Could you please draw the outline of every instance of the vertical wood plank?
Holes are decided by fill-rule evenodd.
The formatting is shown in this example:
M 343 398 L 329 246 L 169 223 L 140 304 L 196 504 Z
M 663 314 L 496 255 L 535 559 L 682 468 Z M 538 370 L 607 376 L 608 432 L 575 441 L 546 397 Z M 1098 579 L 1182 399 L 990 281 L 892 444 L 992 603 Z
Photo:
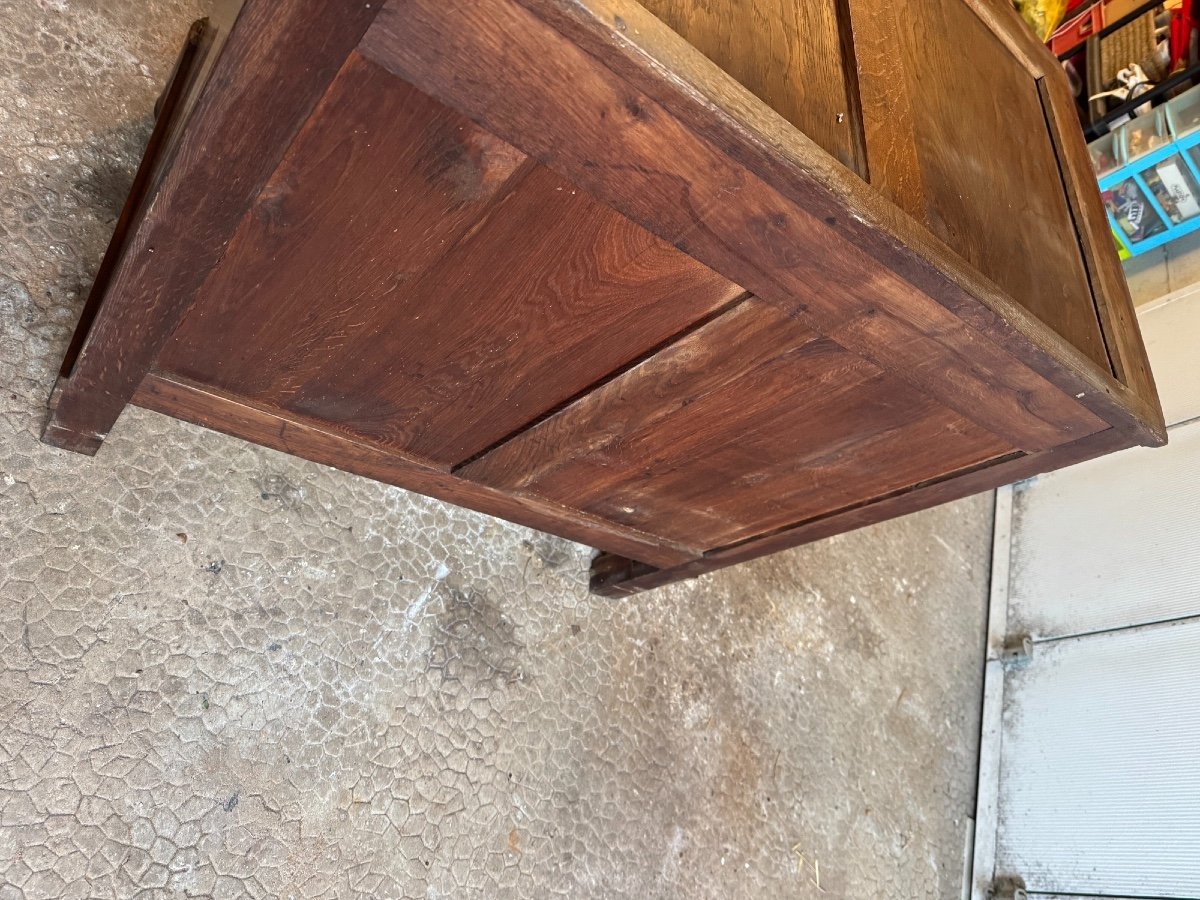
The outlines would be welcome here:
M 847 79 L 848 64 L 840 36 L 837 0 L 641 0 L 642 4 L 697 49 L 846 166 L 861 173 L 858 139 L 857 103 Z
M 918 157 L 910 81 L 895 46 L 898 10 L 894 4 L 875 0 L 844 0 L 855 50 L 854 54 L 869 183 L 918 221 L 924 221 L 927 213 L 922 173 Z
M 930 231 L 1101 368 L 1110 369 L 1073 223 L 1059 176 L 1056 155 L 1046 127 L 1037 80 L 963 0 L 906 0 L 893 18 L 892 46 L 886 51 L 900 61 L 910 94 L 916 157 L 921 170 L 926 213 L 923 220 Z
M 1064 74 L 1059 70 L 1048 72 L 1039 82 L 1051 136 L 1060 159 L 1062 176 L 1078 232 L 1102 331 L 1116 377 L 1143 399 L 1152 415 L 1162 422 L 1161 406 L 1127 282 L 1115 249 L 1107 218 L 1094 176 L 1091 161 L 1074 112 L 1074 106 Z

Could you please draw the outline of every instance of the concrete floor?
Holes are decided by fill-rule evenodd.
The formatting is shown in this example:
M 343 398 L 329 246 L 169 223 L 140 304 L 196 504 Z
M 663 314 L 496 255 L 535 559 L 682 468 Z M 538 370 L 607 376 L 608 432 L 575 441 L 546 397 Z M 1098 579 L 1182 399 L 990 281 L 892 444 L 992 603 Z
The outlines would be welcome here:
M 974 791 L 991 501 L 986 495 L 653 593 L 616 602 L 587 594 L 588 549 L 131 408 L 93 461 L 43 446 L 37 439 L 55 369 L 146 137 L 152 103 L 189 21 L 204 10 L 192 0 L 0 0 L 0 900 L 71 897 L 627 897 L 958 898 Z

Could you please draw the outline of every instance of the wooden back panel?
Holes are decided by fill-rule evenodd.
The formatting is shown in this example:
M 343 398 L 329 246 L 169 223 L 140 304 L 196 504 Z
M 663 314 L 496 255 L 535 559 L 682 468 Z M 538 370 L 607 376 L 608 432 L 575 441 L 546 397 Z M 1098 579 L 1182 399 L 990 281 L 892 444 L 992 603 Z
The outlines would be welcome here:
M 1089 281 L 1037 79 L 963 0 L 907 0 L 898 4 L 881 4 L 871 0 L 849 0 L 857 53 L 870 182 L 900 206 L 926 224 L 935 235 L 1108 373 L 1110 367 Z
M 855 71 L 844 29 L 844 19 L 835 0 L 642 0 L 642 5 L 807 136 L 853 171 L 862 173 L 861 123 L 857 108 L 857 89 L 852 81 Z

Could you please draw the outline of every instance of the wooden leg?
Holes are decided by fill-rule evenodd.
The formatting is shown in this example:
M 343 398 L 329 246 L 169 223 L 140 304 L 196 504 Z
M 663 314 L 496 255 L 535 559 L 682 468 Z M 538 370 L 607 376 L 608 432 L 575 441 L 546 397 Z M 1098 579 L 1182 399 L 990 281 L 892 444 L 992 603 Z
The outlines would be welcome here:
M 150 151 L 144 159 L 119 228 L 64 364 L 42 439 L 49 444 L 84 453 L 95 452 L 139 386 L 235 234 L 242 217 L 263 188 L 284 153 L 383 4 L 348 4 L 343 16 L 320 15 L 325 0 L 246 0 L 206 79 L 192 72 L 201 54 L 187 48 L 170 90 L 178 95 L 164 103 Z M 216 139 L 223 145 L 220 154 L 205 148 Z M 165 163 L 155 158 L 164 147 L 171 156 Z
M 56 422 L 55 414 L 68 380 L 60 375 L 56 380 L 47 404 L 50 411 L 50 418 L 44 427 L 40 438 L 43 442 L 56 447 L 89 456 L 95 455 L 104 439 L 100 436 L 81 433 L 63 427 Z
M 135 222 L 141 217 L 154 172 L 162 158 L 170 134 L 179 127 L 182 99 L 194 75 L 204 46 L 211 42 L 211 28 L 206 18 L 192 24 L 169 81 L 155 105 L 156 122 L 103 258 L 60 367 L 60 372 L 48 401 L 50 415 L 41 435 L 42 442 L 64 449 L 91 456 L 97 452 L 108 429 L 102 433 L 84 428 L 81 422 L 72 422 L 69 415 L 58 413 L 63 397 L 71 395 L 70 378 L 111 285 L 115 273 L 126 252 Z

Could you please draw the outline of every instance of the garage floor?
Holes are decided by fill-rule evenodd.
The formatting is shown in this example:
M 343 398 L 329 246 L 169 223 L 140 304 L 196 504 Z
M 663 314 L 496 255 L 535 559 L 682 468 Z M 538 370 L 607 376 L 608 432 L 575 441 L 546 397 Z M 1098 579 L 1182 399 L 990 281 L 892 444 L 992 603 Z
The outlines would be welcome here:
M 614 602 L 586 593 L 587 549 L 137 410 L 128 410 L 93 461 L 39 444 L 45 396 L 149 129 L 150 109 L 188 23 L 204 9 L 188 0 L 0 0 L 0 898 L 167 897 L 617 897 L 958 898 L 974 791 L 991 501 L 987 495 L 647 595 Z

